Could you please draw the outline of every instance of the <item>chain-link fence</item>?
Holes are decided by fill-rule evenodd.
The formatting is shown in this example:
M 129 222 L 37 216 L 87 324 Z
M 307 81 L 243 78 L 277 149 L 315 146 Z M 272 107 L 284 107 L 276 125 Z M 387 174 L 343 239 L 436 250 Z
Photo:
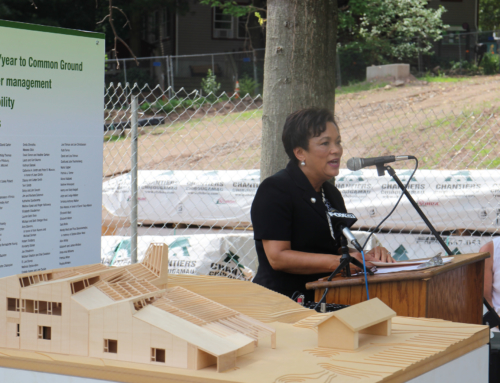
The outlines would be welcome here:
M 170 272 L 219 275 L 248 279 L 256 272 L 257 264 L 249 212 L 260 178 L 259 172 L 262 125 L 262 100 L 260 96 L 236 96 L 234 92 L 202 96 L 200 92 L 168 89 L 111 84 L 106 88 L 105 103 L 103 194 L 103 262 L 115 265 L 129 262 L 135 246 L 134 233 L 137 226 L 139 259 L 150 242 L 160 240 L 169 244 Z M 482 82 L 407 86 L 338 96 L 335 111 L 344 144 L 344 154 L 337 186 L 343 193 L 348 209 L 359 217 L 359 229 L 372 230 L 397 201 L 400 191 L 389 176 L 377 177 L 375 170 L 347 171 L 345 164 L 348 158 L 408 154 L 416 156 L 420 162 L 419 170 L 409 184 L 409 191 L 454 252 L 473 252 L 499 232 L 500 224 L 500 160 L 498 153 L 500 134 L 500 101 L 490 95 L 498 88 L 499 77 L 491 77 Z M 441 248 L 404 197 L 392 217 L 381 227 L 376 236 L 399 259 L 427 256 Z M 414 162 L 399 162 L 394 165 L 403 182 L 407 182 Z M 138 178 L 134 179 L 133 148 L 137 134 Z M 132 123 L 131 98 L 137 98 L 137 123 Z M 131 185 L 137 183 L 137 204 Z M 130 222 L 135 210 L 138 226 Z
M 243 82 L 243 86 L 247 85 L 250 94 L 256 95 L 262 91 L 264 54 L 264 49 L 257 49 L 252 51 L 244 51 L 208 54 L 148 57 L 133 59 L 106 60 L 106 76 L 105 81 L 107 85 L 120 83 L 124 84 L 128 83 L 132 85 L 136 84 L 141 88 L 146 86 L 158 89 L 154 92 L 158 95 L 166 93 L 170 99 L 176 95 L 176 90 L 183 90 L 188 93 L 196 90 L 201 94 L 211 93 L 203 88 L 202 80 L 206 77 L 209 69 L 216 77 L 216 82 L 221 85 L 216 94 L 227 92 L 234 93 L 236 81 Z M 168 92 L 163 92 L 168 88 Z

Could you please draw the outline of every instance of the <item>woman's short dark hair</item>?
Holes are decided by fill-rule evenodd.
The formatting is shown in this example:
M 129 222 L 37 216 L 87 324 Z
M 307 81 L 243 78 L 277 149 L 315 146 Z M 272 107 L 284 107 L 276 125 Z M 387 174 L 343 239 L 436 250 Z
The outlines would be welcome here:
M 338 126 L 335 122 L 334 117 L 331 111 L 327 109 L 308 108 L 294 112 L 287 117 L 284 127 L 282 137 L 282 141 L 286 152 L 289 158 L 298 162 L 298 161 L 294 154 L 293 150 L 298 147 L 308 150 L 309 146 L 309 141 L 312 137 L 316 137 L 322 134 L 326 129 L 327 122 L 331 122 Z

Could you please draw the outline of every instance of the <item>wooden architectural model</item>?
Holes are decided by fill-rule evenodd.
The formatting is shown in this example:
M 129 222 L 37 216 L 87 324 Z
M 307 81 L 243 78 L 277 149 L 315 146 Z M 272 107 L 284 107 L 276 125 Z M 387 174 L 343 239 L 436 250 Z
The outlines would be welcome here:
M 0 279 L 0 332 L 0 368 L 29 370 L 129 383 L 202 382 L 244 383 L 267 382 L 283 383 L 302 382 L 333 383 L 396 383 L 405 382 L 476 350 L 483 352 L 489 340 L 489 327 L 425 318 L 393 317 L 393 312 L 375 299 L 337 312 L 321 314 L 301 306 L 286 297 L 253 283 L 212 276 L 167 275 L 167 248 L 163 245 L 152 245 L 142 263 L 118 268 L 107 268 L 101 265 L 54 270 L 13 276 Z M 355 348 L 356 333 L 359 347 Z M 332 331 L 331 324 L 338 327 Z
M 338 311 L 330 313 L 322 318 L 318 318 L 317 326 L 318 330 L 318 347 L 354 350 L 358 348 L 359 344 L 360 334 L 366 334 L 384 336 L 391 336 L 391 318 L 395 317 L 396 313 L 380 300 L 377 297 L 372 299 Z
M 275 347 L 276 342 L 274 329 L 254 319 L 179 286 L 168 288 L 168 253 L 166 245 L 151 244 L 142 263 L 111 269 L 100 264 L 16 275 L 0 279 L 0 314 L 0 347 L 115 360 L 192 369 L 200 369 L 215 364 L 219 372 L 235 367 L 237 357 L 252 352 L 257 345 L 259 337 L 271 336 L 271 346 Z

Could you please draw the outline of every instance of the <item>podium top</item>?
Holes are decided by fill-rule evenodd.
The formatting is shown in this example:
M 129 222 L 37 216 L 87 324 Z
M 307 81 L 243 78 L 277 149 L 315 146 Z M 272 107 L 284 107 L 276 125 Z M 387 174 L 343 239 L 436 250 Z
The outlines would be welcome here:
M 443 265 L 421 270 L 413 270 L 394 273 L 367 276 L 368 282 L 370 284 L 377 283 L 401 281 L 429 279 L 442 273 L 459 268 L 472 263 L 478 262 L 490 257 L 489 252 L 482 252 L 484 253 L 465 254 L 453 255 L 454 259 L 450 262 Z M 329 287 L 335 287 L 361 285 L 365 283 L 364 275 L 359 275 L 348 278 L 342 277 L 336 277 L 331 281 L 321 280 L 307 283 L 305 287 L 309 290 L 314 290 Z

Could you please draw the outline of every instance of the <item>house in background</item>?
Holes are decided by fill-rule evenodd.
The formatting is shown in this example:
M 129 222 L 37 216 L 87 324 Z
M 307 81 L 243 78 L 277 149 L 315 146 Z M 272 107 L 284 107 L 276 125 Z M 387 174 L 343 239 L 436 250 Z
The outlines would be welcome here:
M 171 59 L 160 59 L 140 60 L 140 67 L 129 61 L 119 71 L 111 61 L 107 71 L 107 82 L 113 81 L 147 83 L 159 84 L 164 89 L 173 84 L 176 90 L 183 87 L 189 91 L 200 88 L 201 80 L 210 68 L 216 75 L 222 91 L 233 92 L 236 80 L 245 74 L 262 82 L 263 60 L 265 39 L 261 27 L 251 29 L 253 48 L 260 49 L 256 52 L 255 63 L 253 54 L 250 50 L 250 39 L 246 27 L 247 18 L 227 15 L 219 8 L 200 4 L 196 1 L 189 1 L 189 11 L 183 14 L 169 11 L 166 6 L 131 19 L 135 26 L 128 42 L 138 57 L 154 57 L 175 56 Z M 120 58 L 126 58 L 126 49 L 120 48 Z M 246 0 L 237 2 L 243 4 L 251 2 Z
M 151 59 L 141 60 L 139 70 L 130 62 L 118 72 L 112 64 L 107 73 L 107 81 L 124 82 L 144 84 L 159 84 L 163 90 L 170 86 L 177 90 L 183 88 L 190 92 L 201 88 L 201 81 L 210 68 L 217 76 L 217 82 L 221 83 L 221 91 L 233 93 L 236 80 L 246 75 L 263 84 L 263 74 L 265 36 L 261 28 L 255 25 L 256 21 L 252 19 L 251 37 L 245 27 L 246 17 L 237 18 L 223 13 L 220 8 L 207 6 L 193 0 L 189 4 L 189 11 L 184 13 L 170 12 L 166 6 L 132 18 L 135 22 L 134 32 L 129 39 L 130 45 L 138 57 L 158 57 L 171 56 L 171 59 Z M 448 11 L 443 14 L 443 22 L 449 26 L 444 37 L 434 45 L 437 59 L 452 60 L 475 60 L 474 48 L 478 40 L 477 36 L 479 15 L 479 0 L 429 0 L 427 7 L 436 9 L 441 5 Z M 239 4 L 251 3 L 249 0 L 241 0 Z M 250 50 L 251 45 L 255 49 L 256 57 Z M 121 49 L 121 58 L 126 51 Z
M 437 9 L 438 6 L 442 6 L 447 10 L 442 17 L 444 24 L 449 25 L 447 32 L 443 37 L 436 45 L 436 56 L 443 58 L 448 58 L 456 60 L 471 60 L 475 58 L 474 51 L 475 44 L 478 42 L 477 36 L 474 32 L 478 32 L 479 18 L 479 0 L 429 0 L 428 7 Z

